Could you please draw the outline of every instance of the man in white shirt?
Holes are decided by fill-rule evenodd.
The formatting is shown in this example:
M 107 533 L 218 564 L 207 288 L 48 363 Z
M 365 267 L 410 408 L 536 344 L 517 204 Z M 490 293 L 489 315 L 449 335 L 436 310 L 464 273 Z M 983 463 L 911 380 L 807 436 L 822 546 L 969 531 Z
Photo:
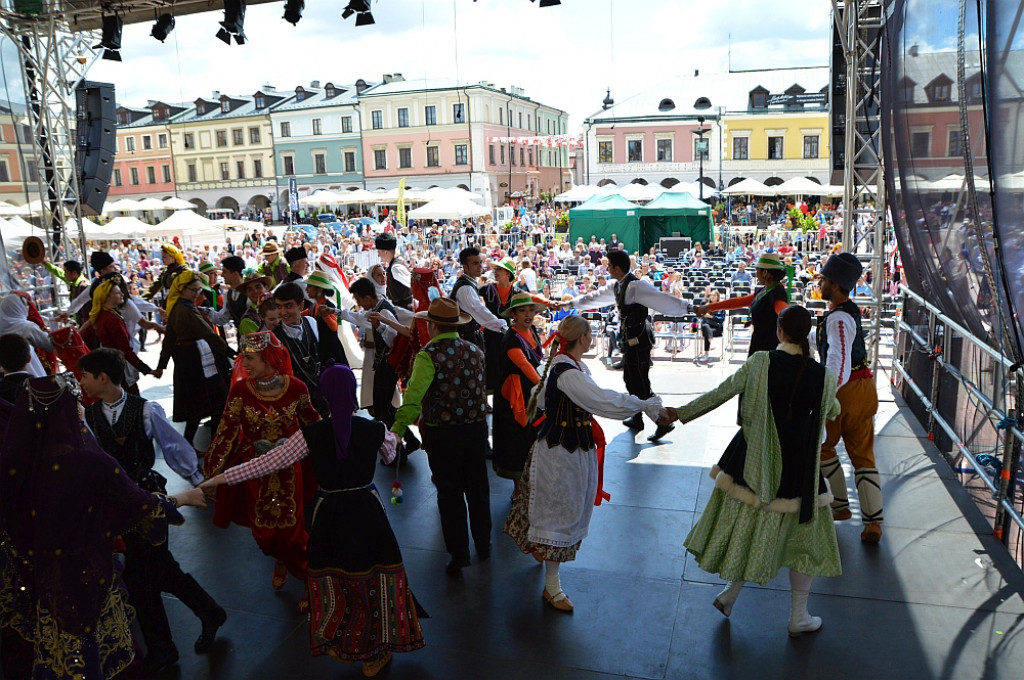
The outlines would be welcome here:
M 478 281 L 483 269 L 483 260 L 478 248 L 468 247 L 460 251 L 459 258 L 463 272 L 452 287 L 451 296 L 458 304 L 461 311 L 470 315 L 473 320 L 458 327 L 459 336 L 475 344 L 484 351 L 484 345 L 481 327 L 503 334 L 508 327 L 507 321 L 497 317 L 488 310 L 478 292 Z
M 614 281 L 593 292 L 575 298 L 568 302 L 570 306 L 583 310 L 593 309 L 615 304 L 621 318 L 620 333 L 624 359 L 623 365 L 625 385 L 628 392 L 642 399 L 653 397 L 649 376 L 654 335 L 649 313 L 650 308 L 669 316 L 684 316 L 693 312 L 692 304 L 687 300 L 658 291 L 648 279 L 639 279 L 632 274 L 630 256 L 623 250 L 611 250 L 607 255 L 609 272 Z M 658 425 L 656 432 L 647 438 L 651 441 L 658 441 L 675 427 L 669 425 Z M 633 430 L 643 430 L 643 417 L 638 414 L 622 423 Z

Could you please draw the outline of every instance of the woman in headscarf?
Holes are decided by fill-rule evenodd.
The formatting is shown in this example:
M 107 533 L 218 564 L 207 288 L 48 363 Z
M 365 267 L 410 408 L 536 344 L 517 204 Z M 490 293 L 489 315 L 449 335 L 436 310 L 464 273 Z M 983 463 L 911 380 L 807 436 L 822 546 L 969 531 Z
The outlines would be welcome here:
M 161 245 L 161 257 L 164 268 L 155 281 L 149 288 L 145 296 L 146 299 L 151 299 L 163 290 L 168 291 L 169 296 L 175 278 L 187 269 L 183 254 L 177 247 L 171 244 L 165 243 Z M 169 303 L 167 309 L 169 314 L 169 307 Z
M 167 321 L 157 369 L 161 371 L 166 368 L 171 358 L 174 357 L 172 421 L 186 423 L 184 436 L 191 444 L 202 420 L 209 416 L 215 426 L 224 408 L 227 391 L 227 385 L 214 353 L 232 359 L 235 353 L 196 306 L 195 301 L 202 289 L 201 275 L 186 269 L 174 279 L 167 301 Z
M 24 298 L 17 293 L 12 293 L 0 299 L 0 334 L 14 333 L 22 336 L 37 350 L 52 353 L 54 349 L 50 336 L 44 329 L 29 319 L 30 307 Z M 29 371 L 33 376 L 40 377 L 45 376 L 47 372 L 36 351 L 32 351 L 30 358 Z
M 113 458 L 106 454 L 78 417 L 78 385 L 68 373 L 29 380 L 11 413 L 0 451 L 0 461 L 5 473 L 0 480 L 0 537 L 3 586 L 0 590 L 0 626 L 9 627 L 34 645 L 31 676 L 34 680 L 110 679 L 130 664 L 134 654 L 130 626 L 132 615 L 114 557 L 116 537 L 130 531 L 155 544 L 167 539 L 167 524 L 181 524 L 176 505 L 206 505 L 198 488 L 170 497 L 151 494 L 139 488 Z
M 294 378 L 289 352 L 270 331 L 263 331 L 243 336 L 241 343 L 241 355 L 236 363 L 227 404 L 204 461 L 204 474 L 208 479 L 232 466 L 244 463 L 264 454 L 303 426 L 318 421 L 320 416 L 311 404 L 308 389 L 302 381 Z M 316 485 L 309 460 L 285 467 L 275 473 L 237 487 L 226 487 L 218 491 L 214 520 L 215 525 L 225 528 L 231 523 L 249 527 L 260 550 L 276 559 L 272 583 L 274 589 L 283 588 L 289 572 L 302 582 L 307 578 L 307 535 L 305 527 L 304 506 L 312 500 Z M 299 609 L 308 605 L 304 596 Z
M 227 469 L 200 485 L 205 491 L 226 483 L 233 486 L 311 459 L 319 485 L 311 521 L 309 544 L 309 593 L 313 604 L 310 620 L 311 655 L 325 654 L 344 662 L 362 661 L 364 676 L 373 677 L 391 660 L 393 652 L 410 652 L 425 646 L 418 617 L 425 617 L 408 584 L 400 549 L 373 481 L 377 457 L 388 463 L 395 458 L 398 439 L 379 422 L 355 416 L 357 382 L 349 367 L 334 364 L 323 371 L 319 382 L 321 390 L 330 407 L 330 417 L 301 429 L 272 451 L 246 464 Z
M 825 421 L 840 414 L 835 373 L 810 358 L 808 339 L 812 315 L 804 308 L 793 304 L 784 309 L 777 322 L 777 350 L 752 354 L 745 364 L 717 388 L 677 409 L 668 409 L 669 418 L 685 423 L 700 417 L 739 394 L 743 395 L 740 412 L 741 429 L 711 471 L 716 485 L 705 508 L 683 543 L 702 568 L 729 581 L 712 603 L 728 617 L 746 580 L 764 584 L 776 576 L 781 566 L 790 569 L 791 607 L 788 630 L 791 637 L 818 630 L 823 622 L 807 612 L 807 601 L 813 576 L 839 576 L 842 570 L 830 503 L 833 499 L 821 474 L 820 455 Z
M 163 370 L 154 371 L 136 354 L 125 319 L 121 312 L 121 307 L 126 302 L 124 282 L 119 273 L 108 277 L 94 289 L 89 316 L 89 322 L 82 330 L 82 336 L 87 345 L 93 345 L 120 350 L 124 356 L 127 364 L 140 373 L 147 375 L 151 374 L 158 378 L 162 377 Z M 139 395 L 139 390 L 135 380 L 130 380 L 126 371 L 123 387 L 132 394 Z

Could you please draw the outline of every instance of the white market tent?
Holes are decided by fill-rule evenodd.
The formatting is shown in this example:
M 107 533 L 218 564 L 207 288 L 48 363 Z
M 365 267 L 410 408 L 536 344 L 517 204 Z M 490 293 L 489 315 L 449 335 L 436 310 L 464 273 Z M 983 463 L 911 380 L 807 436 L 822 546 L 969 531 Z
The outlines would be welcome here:
M 688 193 L 696 197 L 700 197 L 709 198 L 719 193 L 716 189 L 705 184 L 701 187 L 702 183 L 696 182 L 679 182 L 667 191 L 674 193 Z
M 770 196 L 776 194 L 775 187 L 770 187 L 758 181 L 751 178 L 746 178 L 735 184 L 726 188 L 722 193 L 729 196 L 755 195 L 758 196 Z
M 601 187 L 594 185 L 577 185 L 564 192 L 554 197 L 552 202 L 584 202 L 592 197 L 601 191 Z
M 0 218 L 0 234 L 2 234 L 4 247 L 9 251 L 16 252 L 20 250 L 25 239 L 31 236 L 36 236 L 46 240 L 46 230 L 34 226 L 16 216 L 12 219 L 8 219 Z
M 197 209 L 197 205 L 188 201 L 174 196 L 163 201 L 163 205 L 166 209 L 175 210 L 193 210 Z
M 424 220 L 439 219 L 464 219 L 483 216 L 489 214 L 488 209 L 469 200 L 446 197 L 432 201 L 421 207 L 409 211 L 407 215 L 410 219 Z
M 785 196 L 815 196 L 822 195 L 826 188 L 821 184 L 813 181 L 805 177 L 797 177 L 785 181 L 781 184 L 770 188 L 774 190 L 776 195 Z
M 150 197 L 140 200 L 138 203 L 139 209 L 145 211 L 163 211 L 168 209 L 164 201 Z
M 309 195 L 299 198 L 298 203 L 302 206 L 334 205 L 343 203 L 345 200 L 345 195 L 329 190 L 321 190 Z
M 144 222 L 135 217 L 129 216 L 120 216 L 113 219 L 106 224 L 96 228 L 94 237 L 88 230 L 86 235 L 90 238 L 105 239 L 129 239 L 138 238 L 146 234 L 150 226 Z
M 156 226 L 144 225 L 143 233 L 150 238 L 165 238 L 184 235 L 190 231 L 213 228 L 216 224 L 218 230 L 222 230 L 221 221 L 212 221 L 188 209 L 175 212 Z
M 417 194 L 417 199 L 426 202 L 448 197 L 461 198 L 481 202 L 484 200 L 482 196 L 473 192 L 468 191 L 460 187 L 452 187 L 448 188 L 442 187 L 433 187 Z
M 114 212 L 131 212 L 141 210 L 139 202 L 125 197 L 124 199 L 116 200 L 112 202 L 106 202 L 103 207 L 102 214 L 106 214 Z
M 665 189 L 659 185 L 645 185 L 638 183 L 631 183 L 618 188 L 613 192 L 630 201 L 649 201 L 653 200 L 664 193 Z

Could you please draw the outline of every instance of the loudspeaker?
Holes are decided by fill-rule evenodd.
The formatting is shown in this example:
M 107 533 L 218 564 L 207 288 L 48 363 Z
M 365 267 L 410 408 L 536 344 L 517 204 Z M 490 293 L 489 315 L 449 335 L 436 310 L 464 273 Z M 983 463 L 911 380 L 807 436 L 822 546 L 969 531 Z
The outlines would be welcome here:
M 76 152 L 76 169 L 81 195 L 81 203 L 99 214 L 106 199 L 113 170 L 113 163 L 116 150 L 116 114 L 115 91 L 113 84 L 84 81 L 76 90 L 77 141 Z

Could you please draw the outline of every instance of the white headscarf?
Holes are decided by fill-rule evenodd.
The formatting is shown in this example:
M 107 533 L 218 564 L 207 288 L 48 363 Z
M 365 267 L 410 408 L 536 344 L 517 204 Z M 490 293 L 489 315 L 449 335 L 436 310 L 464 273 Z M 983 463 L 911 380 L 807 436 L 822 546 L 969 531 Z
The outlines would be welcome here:
M 28 320 L 28 307 L 20 296 L 12 293 L 0 299 L 0 334 L 13 333 L 23 336 L 33 346 L 49 351 L 53 351 L 53 345 L 48 334 L 34 323 Z M 31 351 L 28 371 L 35 377 L 44 377 L 46 373 L 41 362 L 35 352 Z

